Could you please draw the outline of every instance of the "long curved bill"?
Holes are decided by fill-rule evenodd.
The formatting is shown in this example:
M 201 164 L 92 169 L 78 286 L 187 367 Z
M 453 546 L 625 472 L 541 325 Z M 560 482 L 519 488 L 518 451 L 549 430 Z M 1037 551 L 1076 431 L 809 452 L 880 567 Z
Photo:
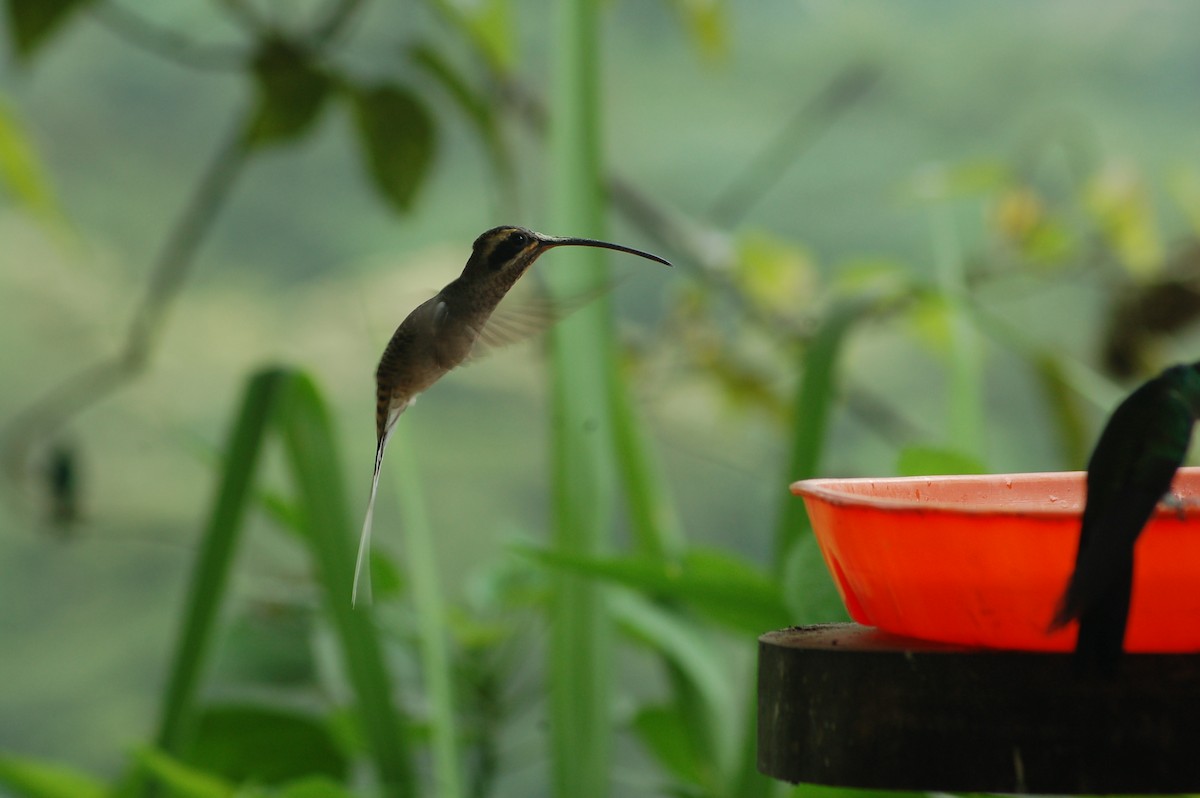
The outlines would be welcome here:
M 672 266 L 670 262 L 654 254 L 617 244 L 599 240 L 585 238 L 548 236 L 538 233 L 537 237 L 541 251 L 560 246 L 583 246 L 608 249 L 627 253 L 660 263 L 667 266 Z

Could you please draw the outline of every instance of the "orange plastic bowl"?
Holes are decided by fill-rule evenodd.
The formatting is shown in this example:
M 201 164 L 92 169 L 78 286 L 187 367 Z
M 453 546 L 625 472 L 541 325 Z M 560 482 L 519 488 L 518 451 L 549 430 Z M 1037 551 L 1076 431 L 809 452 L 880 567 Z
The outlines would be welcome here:
M 1000 475 L 867 479 L 811 479 L 792 484 L 792 492 L 803 497 L 821 550 L 848 610 L 855 621 L 901 635 L 962 645 L 1021 650 L 1064 651 L 1074 649 L 1075 624 L 1049 635 L 1047 627 L 1073 568 L 1085 490 L 1083 471 Z M 1135 575 L 1125 650 L 1144 652 L 1200 651 L 1200 467 L 1179 470 L 1171 490 L 1180 501 L 1177 509 L 1160 506 L 1138 540 L 1135 555 Z

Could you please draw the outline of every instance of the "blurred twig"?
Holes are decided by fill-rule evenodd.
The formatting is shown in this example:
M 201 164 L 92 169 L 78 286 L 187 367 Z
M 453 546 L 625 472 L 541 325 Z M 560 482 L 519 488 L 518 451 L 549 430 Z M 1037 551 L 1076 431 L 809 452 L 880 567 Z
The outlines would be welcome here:
M 70 376 L 11 417 L 0 431 L 0 458 L 9 477 L 15 481 L 26 471 L 32 448 L 66 424 L 75 415 L 140 375 L 146 366 L 168 312 L 192 268 L 201 243 L 238 180 L 254 147 L 248 133 L 258 113 L 254 106 L 239 113 L 197 184 L 195 191 L 168 234 L 150 270 L 146 292 L 136 311 L 121 350 L 114 356 L 91 365 Z M 236 62 L 247 69 L 250 60 L 230 49 L 198 45 L 180 33 L 160 27 L 112 3 L 96 7 L 97 20 L 131 44 L 175 63 L 199 69 L 231 68 Z M 317 47 L 334 39 L 365 4 L 365 0 L 336 0 L 303 39 Z M 271 27 L 241 0 L 220 0 L 220 5 L 255 35 L 271 36 Z
M 879 66 L 869 63 L 858 63 L 846 67 L 832 78 L 821 91 L 799 107 L 792 117 L 716 198 L 707 215 L 720 225 L 728 227 L 736 225 L 782 176 L 790 165 L 825 132 L 840 114 L 852 107 L 874 87 L 883 73 Z
M 122 348 L 115 356 L 86 367 L 55 386 L 10 418 L 0 435 L 6 467 L 12 477 L 18 477 L 26 464 L 32 446 L 54 433 L 73 416 L 138 376 L 145 367 L 166 314 L 190 271 L 201 242 L 243 170 L 249 151 L 245 136 L 248 115 L 240 114 L 203 174 L 194 193 L 169 233 L 152 267 L 146 293 L 137 308 Z

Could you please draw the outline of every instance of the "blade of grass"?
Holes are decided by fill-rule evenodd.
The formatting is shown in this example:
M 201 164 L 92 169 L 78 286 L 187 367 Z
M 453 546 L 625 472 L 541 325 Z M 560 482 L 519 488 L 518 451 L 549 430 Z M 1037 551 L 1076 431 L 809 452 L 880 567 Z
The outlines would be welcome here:
M 425 690 L 429 702 L 434 789 L 433 794 L 449 798 L 463 795 L 452 675 L 446 634 L 449 624 L 438 576 L 439 571 L 432 530 L 422 492 L 417 458 L 412 449 L 412 437 L 408 428 L 407 415 L 399 419 L 392 443 L 394 481 L 399 492 L 401 525 L 407 554 L 407 572 L 411 585 L 411 593 L 418 626 Z
M 616 369 L 611 330 L 611 299 L 606 294 L 551 329 L 550 344 L 552 376 L 551 399 L 554 547 L 561 552 L 586 556 L 607 547 L 614 493 L 606 431 L 611 420 L 605 401 Z M 600 798 L 608 793 L 611 756 L 611 622 L 606 616 L 600 586 L 575 574 L 561 573 L 555 576 L 549 651 L 552 792 L 561 798 Z M 602 211 L 599 163 L 597 13 L 594 0 L 564 0 L 555 9 L 552 62 L 552 107 L 550 134 L 552 225 L 563 234 L 599 236 Z M 560 263 L 546 274 L 550 288 L 562 298 L 600 290 L 608 282 L 599 250 L 580 248 L 558 253 Z
M 793 404 L 792 437 L 788 469 L 785 475 L 785 483 L 817 476 L 824 448 L 836 385 L 839 358 L 846 334 L 853 324 L 873 303 L 867 298 L 843 300 L 830 310 L 803 353 L 802 376 L 797 396 Z M 792 548 L 810 528 L 802 502 L 788 493 L 783 501 L 775 534 L 774 564 L 776 575 L 782 575 Z
M 216 496 L 201 540 L 200 549 L 192 574 L 173 662 L 167 681 L 157 737 L 157 747 L 168 754 L 179 755 L 186 747 L 189 728 L 196 718 L 196 699 L 200 675 L 207 661 L 217 614 L 223 600 L 247 505 L 253 500 L 252 483 L 270 418 L 290 378 L 286 371 L 270 368 L 252 377 L 243 395 L 237 420 L 230 432 Z
M 324 600 L 339 639 L 346 670 L 357 697 L 357 711 L 385 796 L 417 796 L 411 748 L 402 719 L 394 704 L 389 677 L 384 665 L 381 645 L 369 609 L 356 610 L 350 605 L 357 531 L 350 520 L 342 485 L 342 471 L 327 411 L 314 383 L 304 375 L 292 374 L 279 419 L 287 456 L 299 497 L 298 505 L 309 546 L 324 590 Z

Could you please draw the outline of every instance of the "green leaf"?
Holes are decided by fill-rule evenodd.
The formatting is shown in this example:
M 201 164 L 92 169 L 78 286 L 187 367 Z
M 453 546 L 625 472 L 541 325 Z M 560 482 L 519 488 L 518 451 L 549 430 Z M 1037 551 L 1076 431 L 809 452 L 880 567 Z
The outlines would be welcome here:
M 0 785 L 25 798 L 103 798 L 108 792 L 106 785 L 91 776 L 56 762 L 47 762 L 0 754 Z
M 257 90 L 257 105 L 247 133 L 249 141 L 260 146 L 268 146 L 297 140 L 310 131 L 324 107 L 334 82 L 330 74 L 315 64 L 311 55 L 294 44 L 278 38 L 270 38 L 264 42 L 253 60 L 252 69 Z
M 94 0 L 7 0 L 9 27 L 9 33 L 13 41 L 18 58 L 26 60 L 42 45 L 74 14 Z
M 744 633 L 760 634 L 765 630 L 789 626 L 787 610 L 777 586 L 760 570 L 730 554 L 713 550 L 695 549 L 683 556 L 677 564 L 643 557 L 591 557 L 528 547 L 517 547 L 518 552 L 548 566 L 621 584 L 652 596 L 684 602 L 714 622 Z
M 963 474 L 984 474 L 989 473 L 983 463 L 965 453 L 953 449 L 921 446 L 911 446 L 903 449 L 899 455 L 896 468 L 897 474 L 901 476 L 952 475 Z
M 304 777 L 321 775 L 343 781 L 348 771 L 349 763 L 325 724 L 310 715 L 264 706 L 214 706 L 202 712 L 198 722 L 195 741 L 187 757 L 188 764 L 207 771 L 216 772 L 233 781 L 278 784 Z
M 183 763 L 171 756 L 157 749 L 148 748 L 135 751 L 135 757 L 140 765 L 166 787 L 172 798 L 231 798 L 234 793 L 234 785 L 215 775 Z
M 169 753 L 183 752 L 194 737 L 198 716 L 196 695 L 246 509 L 256 499 L 252 485 L 263 441 L 269 428 L 281 431 L 299 497 L 294 509 L 324 588 L 326 607 L 338 636 L 342 657 L 357 698 L 357 714 L 385 796 L 409 796 L 416 793 L 411 753 L 383 663 L 382 648 L 369 613 L 352 611 L 350 601 L 355 538 L 342 491 L 342 476 L 329 418 L 317 389 L 309 379 L 290 370 L 267 369 L 251 378 L 230 438 L 220 484 L 195 568 L 175 659 L 169 680 L 158 738 L 160 748 Z
M 793 404 L 791 427 L 792 431 L 791 452 L 785 483 L 816 476 L 820 464 L 837 386 L 837 369 L 844 340 L 856 321 L 876 303 L 870 294 L 841 301 L 833 307 L 822 321 L 803 355 L 801 382 Z M 784 495 L 775 534 L 774 556 L 777 574 L 784 568 L 787 555 L 795 541 L 800 539 L 809 529 L 807 517 L 800 502 L 790 495 Z
M 243 397 L 237 420 L 230 432 L 220 481 L 200 545 L 200 549 L 192 574 L 172 667 L 168 678 L 157 739 L 158 747 L 170 754 L 181 753 L 196 715 L 196 701 L 200 678 L 212 644 L 218 611 L 223 601 L 246 510 L 253 498 L 253 481 L 268 423 L 280 395 L 290 383 L 290 374 L 279 368 L 259 372 L 250 380 Z
M 349 92 L 359 135 L 361 153 L 373 183 L 384 198 L 396 211 L 403 212 L 410 209 L 417 191 L 423 182 L 431 165 L 435 142 L 433 122 L 423 104 L 409 90 L 391 84 L 366 88 L 353 87 Z

